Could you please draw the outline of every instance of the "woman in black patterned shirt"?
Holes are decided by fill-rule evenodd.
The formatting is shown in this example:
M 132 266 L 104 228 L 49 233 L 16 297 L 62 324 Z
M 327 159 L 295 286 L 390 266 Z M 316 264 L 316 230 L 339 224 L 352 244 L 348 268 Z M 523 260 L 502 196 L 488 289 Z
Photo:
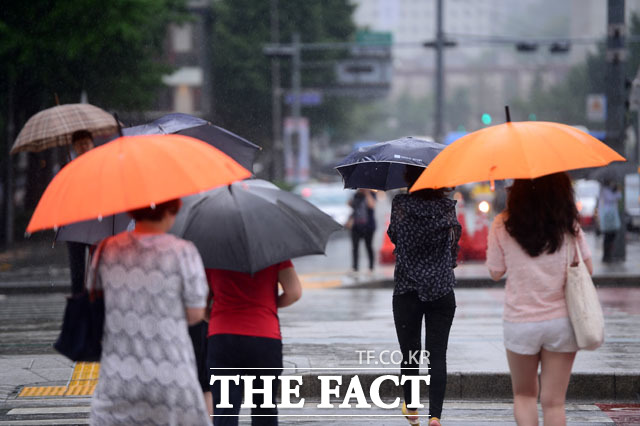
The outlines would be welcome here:
M 439 426 L 447 379 L 446 355 L 449 333 L 456 307 L 454 291 L 455 277 L 453 272 L 459 247 L 458 243 L 462 229 L 456 217 L 455 201 L 447 197 L 447 189 L 425 189 L 413 193 L 399 194 L 393 200 L 388 234 L 395 247 L 396 264 L 394 272 L 395 288 L 393 298 L 393 311 L 396 330 L 403 358 L 401 374 L 406 376 L 419 374 L 422 322 L 424 318 L 426 332 L 425 339 L 425 348 L 429 353 L 429 363 L 431 379 L 429 393 L 429 426 Z M 411 424 L 419 424 L 418 412 L 406 408 L 413 408 L 410 403 L 410 383 L 404 385 L 405 402 L 403 412 Z M 424 169 L 408 165 L 405 178 L 410 188 Z

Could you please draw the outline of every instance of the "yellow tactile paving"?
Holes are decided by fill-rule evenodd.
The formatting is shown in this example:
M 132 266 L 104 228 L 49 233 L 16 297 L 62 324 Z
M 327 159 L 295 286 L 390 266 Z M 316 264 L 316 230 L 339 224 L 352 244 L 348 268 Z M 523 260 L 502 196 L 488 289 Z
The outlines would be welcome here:
M 56 396 L 89 396 L 93 394 L 99 376 L 100 362 L 87 363 L 83 362 L 78 362 L 75 366 L 70 380 L 67 386 L 24 387 L 17 397 L 33 397 Z
M 24 387 L 19 394 L 18 397 L 30 397 L 53 396 L 63 396 L 67 390 L 67 386 L 49 386 L 47 387 Z

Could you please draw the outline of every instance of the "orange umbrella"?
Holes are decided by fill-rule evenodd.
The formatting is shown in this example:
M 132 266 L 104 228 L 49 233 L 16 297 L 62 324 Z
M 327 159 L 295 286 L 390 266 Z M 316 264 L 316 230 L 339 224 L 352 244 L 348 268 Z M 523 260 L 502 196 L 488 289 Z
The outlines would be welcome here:
M 603 166 L 615 161 L 626 161 L 623 157 L 594 137 L 571 126 L 552 122 L 534 122 L 509 122 L 475 131 L 457 140 L 440 152 L 421 175 L 410 191 L 428 188 L 454 187 L 461 184 L 482 181 L 490 181 L 492 185 L 494 180 L 525 178 L 533 178 L 566 170 Z
M 225 154 L 205 142 L 190 137 L 171 134 L 121 137 L 86 153 L 71 162 L 58 173 L 47 187 L 35 210 L 27 229 L 29 233 L 49 228 L 54 228 L 71 223 L 105 216 L 152 205 L 250 177 L 251 173 Z

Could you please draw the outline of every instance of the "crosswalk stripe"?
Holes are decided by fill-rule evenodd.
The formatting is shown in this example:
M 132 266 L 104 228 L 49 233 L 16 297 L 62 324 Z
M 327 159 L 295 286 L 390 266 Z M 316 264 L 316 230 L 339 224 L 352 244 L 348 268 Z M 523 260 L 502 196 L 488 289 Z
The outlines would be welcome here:
M 0 421 L 0 425 L 23 426 L 36 426 L 59 425 L 85 425 L 90 424 L 89 418 L 79 418 L 77 419 L 50 419 L 28 420 L 18 420 Z
M 64 406 L 62 407 L 41 407 L 19 408 L 14 408 L 9 411 L 6 415 L 24 415 L 47 414 L 57 414 L 80 413 L 89 413 L 92 407 L 88 406 Z

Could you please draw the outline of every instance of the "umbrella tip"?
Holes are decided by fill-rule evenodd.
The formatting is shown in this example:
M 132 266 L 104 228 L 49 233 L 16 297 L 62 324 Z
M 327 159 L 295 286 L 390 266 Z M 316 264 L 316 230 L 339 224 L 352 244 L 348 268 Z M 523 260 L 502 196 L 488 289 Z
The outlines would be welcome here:
M 506 121 L 507 123 L 511 122 L 510 112 L 509 107 L 507 104 L 505 107 Z

